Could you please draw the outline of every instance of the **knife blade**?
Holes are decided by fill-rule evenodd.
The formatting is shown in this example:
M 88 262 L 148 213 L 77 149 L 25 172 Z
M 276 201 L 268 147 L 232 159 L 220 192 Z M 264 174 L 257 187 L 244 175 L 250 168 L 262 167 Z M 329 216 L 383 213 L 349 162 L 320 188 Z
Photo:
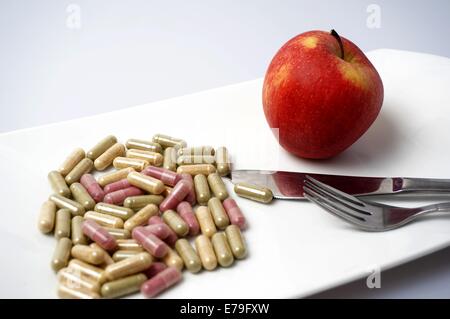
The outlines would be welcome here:
M 280 199 L 304 199 L 303 190 L 303 185 L 306 174 L 333 187 L 352 195 L 361 196 L 388 195 L 415 196 L 430 196 L 445 197 L 450 196 L 450 179 L 418 178 L 396 177 L 372 177 L 356 176 L 334 175 L 311 173 L 279 171 L 249 170 L 233 170 L 230 177 L 233 184 L 240 183 L 247 183 L 266 187 L 272 190 L 274 197 Z

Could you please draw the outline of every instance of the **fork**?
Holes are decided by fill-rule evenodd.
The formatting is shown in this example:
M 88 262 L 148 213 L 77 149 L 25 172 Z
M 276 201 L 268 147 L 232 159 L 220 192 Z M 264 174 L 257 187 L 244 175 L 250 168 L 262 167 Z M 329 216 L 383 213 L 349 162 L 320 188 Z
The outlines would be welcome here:
M 309 176 L 306 176 L 303 189 L 305 197 L 323 208 L 334 215 L 366 231 L 385 231 L 394 229 L 400 227 L 425 214 L 445 211 L 450 212 L 450 202 L 445 202 L 434 204 L 413 208 L 407 208 L 382 204 L 369 201 L 364 201 L 321 182 Z

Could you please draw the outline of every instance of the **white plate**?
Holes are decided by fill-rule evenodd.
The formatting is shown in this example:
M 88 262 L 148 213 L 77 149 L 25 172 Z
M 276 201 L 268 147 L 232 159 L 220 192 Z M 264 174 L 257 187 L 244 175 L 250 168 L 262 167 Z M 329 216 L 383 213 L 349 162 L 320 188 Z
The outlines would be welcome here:
M 238 168 L 281 169 L 288 170 L 359 175 L 379 175 L 430 177 L 450 177 L 450 92 L 450 59 L 421 54 L 388 50 L 377 50 L 368 55 L 381 74 L 385 87 L 385 102 L 378 120 L 357 143 L 339 157 L 326 161 L 307 161 L 295 158 L 278 149 L 277 144 L 266 124 L 261 105 L 261 79 L 110 113 L 0 135 L 0 165 L 3 221 L 0 225 L 2 252 L 0 298 L 25 297 L 56 298 L 56 278 L 49 265 L 55 242 L 51 236 L 44 236 L 37 231 L 36 220 L 39 208 L 50 192 L 46 177 L 48 171 L 57 167 L 69 152 L 77 146 L 89 148 L 107 134 L 115 134 L 122 142 L 129 138 L 148 138 L 159 132 L 186 139 L 190 145 L 228 145 Z M 194 275 L 186 273 L 183 282 L 160 297 L 173 298 L 269 298 L 305 296 L 367 275 L 375 267 L 388 268 L 448 246 L 450 242 L 450 216 L 431 217 L 397 230 L 384 233 L 369 233 L 358 231 L 308 202 L 292 201 L 277 201 L 270 205 L 259 204 L 240 198 L 239 203 L 248 219 L 250 227 L 245 233 L 250 253 L 247 259 L 237 262 L 233 267 Z

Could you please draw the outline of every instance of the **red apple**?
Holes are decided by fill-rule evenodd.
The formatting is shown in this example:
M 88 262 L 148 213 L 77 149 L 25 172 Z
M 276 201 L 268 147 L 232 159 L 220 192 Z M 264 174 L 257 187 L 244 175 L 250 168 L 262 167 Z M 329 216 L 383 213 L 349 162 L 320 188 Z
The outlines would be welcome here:
M 320 159 L 332 157 L 346 149 L 361 137 L 376 119 L 383 101 L 383 84 L 377 71 L 361 50 L 350 41 L 340 36 L 334 30 L 330 32 L 312 31 L 301 34 L 288 41 L 277 53 L 272 60 L 265 77 L 263 88 L 263 103 L 265 115 L 270 127 L 276 129 L 281 146 L 291 153 L 303 158 Z

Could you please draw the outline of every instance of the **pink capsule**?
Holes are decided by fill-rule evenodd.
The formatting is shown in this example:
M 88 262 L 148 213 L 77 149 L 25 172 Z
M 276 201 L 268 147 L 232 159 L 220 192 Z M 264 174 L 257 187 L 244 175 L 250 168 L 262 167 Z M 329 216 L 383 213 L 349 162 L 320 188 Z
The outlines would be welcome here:
M 136 196 L 144 194 L 144 192 L 140 189 L 136 187 L 132 186 L 127 188 L 115 191 L 105 195 L 103 202 L 111 204 L 120 205 L 122 205 L 125 199 L 130 196 Z
M 176 241 L 178 240 L 178 236 L 176 234 L 171 228 L 166 225 L 160 216 L 152 216 L 148 221 L 148 225 L 153 225 L 162 224 L 167 226 L 169 233 L 169 234 L 164 240 L 168 245 L 173 246 L 174 246 Z
M 172 266 L 167 268 L 160 272 L 152 278 L 143 283 L 141 287 L 141 292 L 145 297 L 150 298 L 154 297 L 165 290 L 174 285 L 182 279 L 182 274 L 176 267 Z
M 141 172 L 144 174 L 153 177 L 162 181 L 165 185 L 172 186 L 172 187 L 176 185 L 179 180 L 182 179 L 180 175 L 172 171 L 159 167 L 152 166 L 148 166 Z
M 184 174 L 181 174 L 181 178 L 187 181 L 191 184 L 191 190 L 187 196 L 186 196 L 185 200 L 191 204 L 193 207 L 196 203 L 196 195 L 193 182 L 193 179 L 191 175 L 186 173 L 182 173 Z
M 169 226 L 168 226 L 164 223 L 159 223 L 157 224 L 156 224 L 145 226 L 144 227 L 145 230 L 163 240 L 170 236 L 171 230 Z
M 225 199 L 222 203 L 229 218 L 231 224 L 238 226 L 241 230 L 247 228 L 245 216 L 243 214 L 241 210 L 238 206 L 235 200 L 231 198 Z
M 177 205 L 177 211 L 180 216 L 186 223 L 189 227 L 189 234 L 193 236 L 198 234 L 200 230 L 200 228 L 196 217 L 193 211 L 191 204 L 186 201 L 183 201 Z
M 113 250 L 117 247 L 116 239 L 110 234 L 109 234 L 107 230 L 103 228 L 98 224 L 94 221 L 90 220 L 85 220 L 82 224 L 82 230 L 84 234 L 103 248 L 107 250 Z
M 191 190 L 192 186 L 188 181 L 184 180 L 180 180 L 174 187 L 170 194 L 163 201 L 160 205 L 159 207 L 162 212 L 163 212 L 170 209 L 175 209 L 178 204 L 186 197 Z
M 119 180 L 119 181 L 108 184 L 104 187 L 104 190 L 105 194 L 111 193 L 119 190 L 127 188 L 133 186 L 128 182 L 127 178 Z
M 140 226 L 133 229 L 132 234 L 133 239 L 135 239 L 138 243 L 142 245 L 145 250 L 146 250 L 155 257 L 160 258 L 166 255 L 169 249 L 167 245 L 160 239 L 153 234 L 146 230 L 141 226 Z
M 103 199 L 105 194 L 103 190 L 92 174 L 83 174 L 80 180 L 80 183 L 85 187 L 87 191 L 96 202 L 101 202 Z
M 145 271 L 145 273 L 148 278 L 152 278 L 153 277 L 159 273 L 167 268 L 167 266 L 165 263 L 161 262 L 153 262 L 151 266 Z

